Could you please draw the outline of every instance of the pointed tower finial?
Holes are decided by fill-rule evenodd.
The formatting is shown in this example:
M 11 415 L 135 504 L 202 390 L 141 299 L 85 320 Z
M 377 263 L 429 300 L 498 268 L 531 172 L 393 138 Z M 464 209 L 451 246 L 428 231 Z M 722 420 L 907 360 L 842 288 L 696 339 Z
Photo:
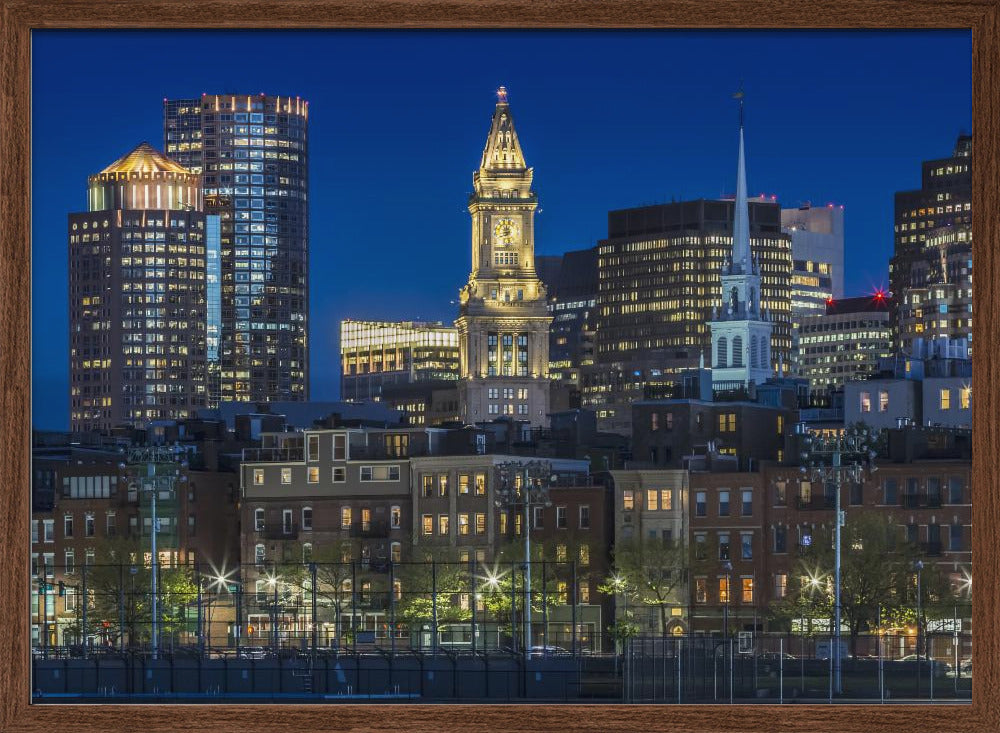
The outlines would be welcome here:
M 500 86 L 496 92 L 497 96 L 498 104 L 507 104 L 507 91 L 505 86 Z
M 745 95 L 743 87 L 743 81 L 741 78 L 740 86 L 737 92 L 732 95 L 734 99 L 738 99 L 740 103 L 739 108 L 739 116 L 740 128 L 743 129 L 743 100 Z
M 751 261 L 747 191 L 742 110 L 744 93 L 741 86 L 740 90 L 732 96 L 740 101 L 740 119 L 738 165 L 736 198 L 734 204 L 734 222 L 731 273 L 751 274 Z

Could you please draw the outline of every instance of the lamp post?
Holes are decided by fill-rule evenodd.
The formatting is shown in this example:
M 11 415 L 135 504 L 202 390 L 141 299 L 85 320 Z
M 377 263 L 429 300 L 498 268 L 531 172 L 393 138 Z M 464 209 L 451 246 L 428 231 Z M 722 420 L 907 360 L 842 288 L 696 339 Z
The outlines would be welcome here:
M 873 448 L 877 437 L 877 432 L 866 426 L 854 426 L 834 435 L 810 433 L 804 424 L 800 423 L 796 428 L 796 433 L 802 436 L 801 464 L 800 472 L 814 480 L 833 484 L 835 517 L 834 526 L 834 617 L 832 663 L 834 692 L 839 695 L 842 691 L 841 666 L 841 529 L 845 522 L 844 513 L 841 509 L 841 490 L 846 479 L 861 484 L 867 471 L 874 472 L 873 462 L 877 455 Z
M 158 599 L 159 563 L 157 543 L 157 537 L 159 530 L 159 519 L 157 515 L 157 499 L 161 493 L 172 495 L 175 490 L 176 483 L 186 480 L 182 472 L 187 464 L 180 457 L 181 449 L 176 446 L 157 446 L 135 447 L 128 450 L 127 462 L 121 465 L 130 472 L 129 486 L 149 494 L 151 501 L 151 613 L 151 655 L 154 660 L 158 658 L 159 640 L 159 616 Z
M 722 564 L 722 569 L 726 574 L 726 594 L 725 605 L 723 610 L 724 614 L 724 619 L 723 623 L 724 627 L 724 638 L 727 642 L 729 638 L 729 610 L 731 599 L 731 576 L 733 568 L 732 563 L 728 560 Z
M 499 479 L 495 502 L 496 506 L 509 508 L 519 505 L 523 507 L 522 524 L 522 533 L 524 540 L 524 592 L 525 596 L 524 613 L 525 633 L 522 641 L 525 653 L 530 653 L 532 624 L 531 617 L 531 564 L 530 523 L 532 508 L 552 506 L 548 493 L 549 484 L 555 482 L 557 477 L 551 473 L 551 466 L 548 462 L 533 460 L 528 462 L 512 461 L 496 464 Z
M 924 565 L 921 560 L 917 560 L 914 565 L 916 572 L 916 626 L 917 632 L 916 647 L 917 661 L 919 666 L 922 647 L 921 641 L 922 637 L 922 609 L 921 576 Z

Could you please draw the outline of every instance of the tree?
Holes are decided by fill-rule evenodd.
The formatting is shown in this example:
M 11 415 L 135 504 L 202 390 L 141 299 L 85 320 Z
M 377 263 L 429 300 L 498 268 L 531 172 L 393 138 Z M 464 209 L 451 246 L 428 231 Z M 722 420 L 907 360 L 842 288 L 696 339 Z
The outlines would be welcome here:
M 400 589 L 400 597 L 396 611 L 397 623 L 416 630 L 426 625 L 455 623 L 470 621 L 472 613 L 471 599 L 463 604 L 460 597 L 470 595 L 472 584 L 471 574 L 475 567 L 469 563 L 459 562 L 450 548 L 434 547 L 422 549 L 419 559 L 398 564 L 394 568 Z
M 689 565 L 688 550 L 682 542 L 653 538 L 637 538 L 618 543 L 614 551 L 614 575 L 598 589 L 605 593 L 630 593 L 636 606 L 644 606 L 658 611 L 660 631 L 664 636 L 667 632 L 669 608 L 681 602 L 679 592 L 685 586 Z
M 857 637 L 863 631 L 875 629 L 881 614 L 883 624 L 904 622 L 908 614 L 915 613 L 915 562 L 919 557 L 919 550 L 913 543 L 898 541 L 898 526 L 872 514 L 858 514 L 851 517 L 842 530 L 841 575 L 841 618 L 848 628 L 852 651 L 856 648 Z M 820 618 L 831 619 L 834 614 L 834 568 L 833 527 L 823 526 L 814 531 L 811 544 L 796 563 L 794 584 L 786 598 L 771 607 L 772 616 L 779 619 Z M 923 598 L 929 602 L 924 613 L 933 609 L 935 600 L 947 596 L 946 584 L 935 565 L 927 564 L 922 572 Z
M 88 619 L 87 634 L 102 633 L 113 644 L 118 644 L 123 633 L 129 647 L 150 642 L 152 631 L 152 566 L 147 563 L 145 542 L 127 538 L 107 538 L 95 541 L 95 563 L 80 570 L 87 573 Z M 187 566 L 173 567 L 160 565 L 157 594 L 159 630 L 161 641 L 165 638 L 176 638 L 179 633 L 192 630 L 187 625 L 188 609 L 197 599 L 197 588 L 194 582 L 192 568 Z

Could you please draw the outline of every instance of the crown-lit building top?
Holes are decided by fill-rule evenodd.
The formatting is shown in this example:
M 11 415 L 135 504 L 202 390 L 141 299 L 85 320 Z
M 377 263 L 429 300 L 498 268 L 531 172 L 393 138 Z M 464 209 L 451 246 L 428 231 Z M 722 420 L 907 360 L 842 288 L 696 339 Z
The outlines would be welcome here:
M 202 210 L 201 177 L 155 149 L 147 141 L 142 143 L 88 179 L 88 207 L 89 211 L 124 210 Z

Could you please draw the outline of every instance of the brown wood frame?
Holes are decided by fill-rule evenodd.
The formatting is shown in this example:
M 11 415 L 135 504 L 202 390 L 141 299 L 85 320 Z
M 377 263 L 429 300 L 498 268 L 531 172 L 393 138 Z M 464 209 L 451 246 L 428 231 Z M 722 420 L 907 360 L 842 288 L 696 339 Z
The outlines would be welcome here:
M 148 0 L 0 0 L 0 367 L 0 432 L 4 446 L 0 475 L 0 731 L 91 730 L 187 730 L 242 731 L 264 729 L 311 730 L 316 729 L 438 731 L 442 730 L 741 731 L 978 731 L 1000 730 L 1000 618 L 993 611 L 1000 583 L 1000 474 L 993 465 L 993 449 L 1000 449 L 1000 390 L 993 376 L 1000 354 L 991 342 L 1000 325 L 1000 309 L 990 287 L 1000 279 L 997 245 L 1000 177 L 1000 41 L 997 0 L 621 0 L 426 0 L 383 2 L 356 0 Z M 29 705 L 28 568 L 30 496 L 30 239 L 30 35 L 32 29 L 212 28 L 217 29 L 363 28 L 372 28 L 866 28 L 963 28 L 972 30 L 972 93 L 974 134 L 973 211 L 977 242 L 974 257 L 979 286 L 974 293 L 975 382 L 973 482 L 976 494 L 972 540 L 976 561 L 973 613 L 977 665 L 972 705 L 853 706 L 827 705 L 670 706 L 572 705 L 200 705 L 185 708 L 177 705 Z M 925 101 L 933 105 L 933 89 Z

